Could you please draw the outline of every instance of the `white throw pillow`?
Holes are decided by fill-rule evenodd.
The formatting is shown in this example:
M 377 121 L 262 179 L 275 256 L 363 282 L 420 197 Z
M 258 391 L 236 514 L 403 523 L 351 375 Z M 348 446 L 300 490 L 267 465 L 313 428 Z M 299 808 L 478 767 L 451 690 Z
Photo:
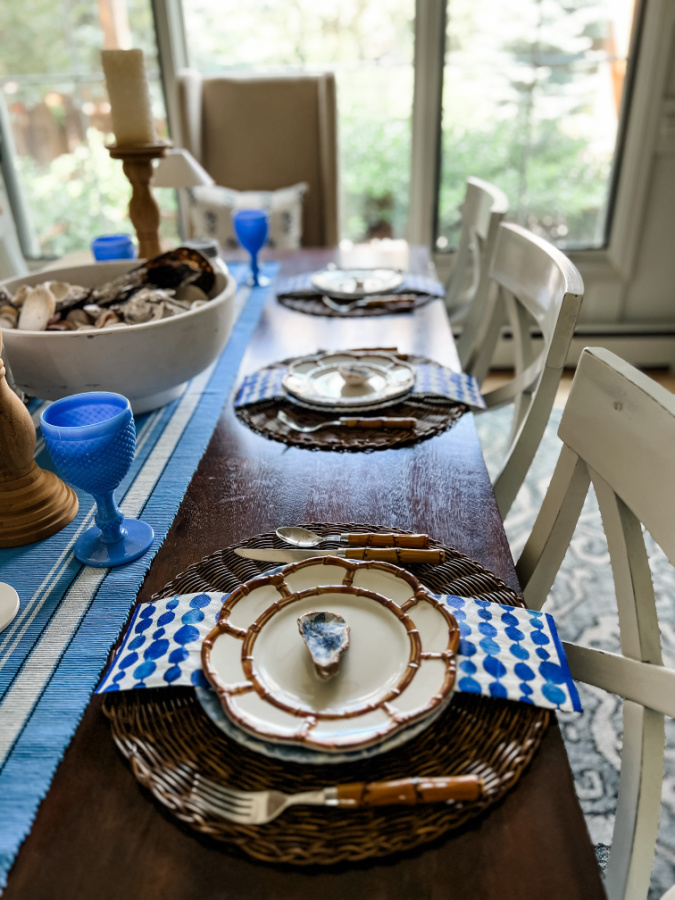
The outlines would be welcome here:
M 232 220 L 232 213 L 242 209 L 266 209 L 269 213 L 269 233 L 267 246 L 277 249 L 299 249 L 302 241 L 302 212 L 303 200 L 308 187 L 308 183 L 300 183 L 293 186 L 272 191 L 241 191 L 219 186 L 197 186 L 189 191 L 194 238 L 212 238 L 218 241 L 221 249 L 233 249 L 238 247 Z

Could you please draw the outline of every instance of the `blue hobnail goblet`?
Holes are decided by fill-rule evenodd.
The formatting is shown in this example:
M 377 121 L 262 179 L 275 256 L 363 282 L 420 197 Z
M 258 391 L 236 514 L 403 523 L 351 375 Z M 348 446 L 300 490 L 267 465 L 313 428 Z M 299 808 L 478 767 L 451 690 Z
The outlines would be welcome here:
M 271 279 L 259 274 L 258 253 L 267 240 L 269 224 L 268 214 L 266 210 L 260 209 L 247 209 L 238 211 L 233 214 L 233 224 L 237 238 L 242 247 L 251 255 L 251 276 L 248 283 L 252 286 L 268 286 Z
M 128 398 L 109 392 L 90 392 L 67 397 L 53 403 L 40 416 L 43 437 L 52 459 L 64 478 L 77 487 L 93 495 L 97 505 L 95 516 L 96 525 L 80 536 L 76 542 L 74 552 L 78 560 L 93 567 L 110 567 L 130 562 L 146 552 L 154 540 L 153 528 L 141 521 L 125 518 L 115 502 L 114 491 L 127 473 L 134 457 L 136 438 L 135 426 Z

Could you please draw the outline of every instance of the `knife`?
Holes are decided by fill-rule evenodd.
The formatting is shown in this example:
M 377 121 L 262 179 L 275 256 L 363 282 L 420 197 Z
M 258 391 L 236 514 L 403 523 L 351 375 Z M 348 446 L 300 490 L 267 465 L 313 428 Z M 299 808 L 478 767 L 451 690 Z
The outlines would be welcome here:
M 273 562 L 294 562 L 317 557 L 335 557 L 359 560 L 373 560 L 397 563 L 418 563 L 439 564 L 445 562 L 446 556 L 445 551 L 441 550 L 372 547 L 356 549 L 322 550 L 258 549 L 240 547 L 235 550 L 236 555 L 255 560 Z

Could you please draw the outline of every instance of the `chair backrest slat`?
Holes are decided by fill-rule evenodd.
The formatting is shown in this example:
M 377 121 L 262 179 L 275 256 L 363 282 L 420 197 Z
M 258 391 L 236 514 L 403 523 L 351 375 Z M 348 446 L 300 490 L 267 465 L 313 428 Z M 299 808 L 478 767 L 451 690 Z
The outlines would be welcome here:
M 605 479 L 612 489 L 636 515 L 675 565 L 675 397 L 651 379 L 607 351 L 595 349 L 584 354 L 584 371 L 588 376 L 574 381 L 559 430 L 561 439 Z

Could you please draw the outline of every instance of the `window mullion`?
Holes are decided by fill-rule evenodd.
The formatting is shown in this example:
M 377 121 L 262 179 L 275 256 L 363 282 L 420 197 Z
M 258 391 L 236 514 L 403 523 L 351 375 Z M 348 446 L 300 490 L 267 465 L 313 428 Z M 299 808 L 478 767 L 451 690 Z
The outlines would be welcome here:
M 415 15 L 414 72 L 414 87 L 412 121 L 412 140 L 408 240 L 413 244 L 431 247 L 434 239 L 440 162 L 442 92 L 445 48 L 446 0 L 416 0 Z

